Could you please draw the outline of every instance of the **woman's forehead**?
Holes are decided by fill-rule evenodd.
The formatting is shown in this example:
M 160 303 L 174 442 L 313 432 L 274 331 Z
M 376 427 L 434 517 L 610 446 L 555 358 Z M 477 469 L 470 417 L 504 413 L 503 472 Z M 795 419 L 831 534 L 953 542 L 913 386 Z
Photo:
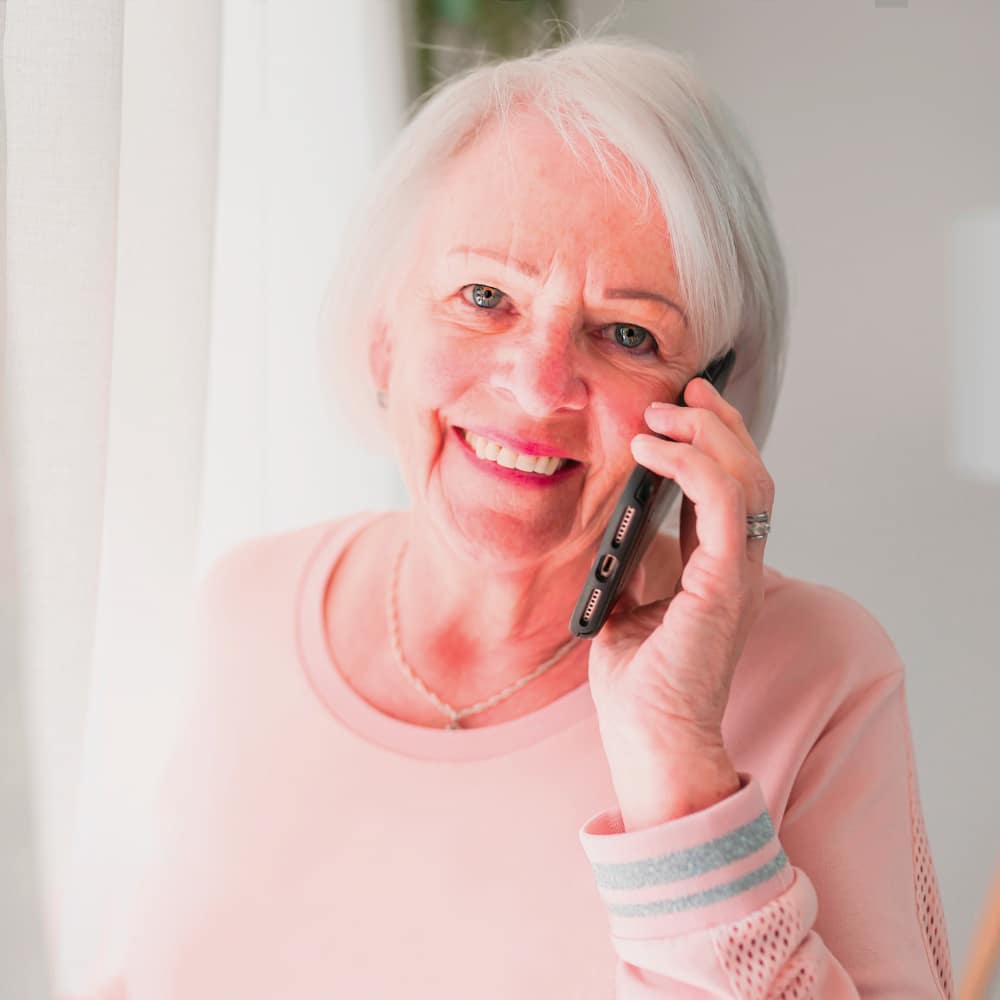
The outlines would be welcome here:
M 548 122 L 517 115 L 503 132 L 496 126 L 485 131 L 449 162 L 430 192 L 422 235 L 424 249 L 437 253 L 446 252 L 454 246 L 485 246 L 517 256 L 529 263 L 531 257 L 545 258 L 557 249 L 562 254 L 585 253 L 594 258 L 620 259 L 630 272 L 644 260 L 655 274 L 672 263 L 668 230 L 657 200 L 651 197 L 644 208 L 630 191 L 618 191 L 602 170 L 595 154 L 580 141 L 579 159 Z

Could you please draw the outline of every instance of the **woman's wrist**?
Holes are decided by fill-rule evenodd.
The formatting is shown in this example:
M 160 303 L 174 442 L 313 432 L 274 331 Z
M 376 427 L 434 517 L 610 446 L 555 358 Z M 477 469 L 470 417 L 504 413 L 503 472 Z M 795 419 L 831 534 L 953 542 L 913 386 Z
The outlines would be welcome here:
M 611 773 L 625 832 L 645 829 L 709 808 L 738 791 L 742 785 L 736 769 L 723 747 L 700 749 L 668 750 L 647 754 L 631 753 L 627 759 L 612 764 Z

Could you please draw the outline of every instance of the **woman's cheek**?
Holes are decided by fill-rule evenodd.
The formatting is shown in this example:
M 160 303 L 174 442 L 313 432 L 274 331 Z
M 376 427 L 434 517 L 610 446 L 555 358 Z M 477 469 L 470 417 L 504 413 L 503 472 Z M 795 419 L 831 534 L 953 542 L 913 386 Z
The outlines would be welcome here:
M 631 452 L 631 441 L 636 434 L 649 432 L 644 417 L 646 406 L 655 399 L 664 398 L 658 390 L 650 386 L 637 386 L 633 383 L 625 387 L 625 391 L 615 394 L 614 398 L 606 400 L 603 407 L 603 431 L 601 435 L 604 445 L 603 449 L 606 465 L 615 480 L 625 480 L 636 464 Z
M 400 376 L 391 390 L 394 396 L 394 425 L 397 435 L 410 439 L 426 440 L 428 436 L 438 436 L 445 425 L 469 417 L 466 409 L 461 408 L 462 399 L 469 394 L 470 380 L 465 369 L 447 354 L 430 352 L 400 358 Z
M 492 358 L 490 351 L 470 337 L 455 336 L 451 331 L 442 330 L 437 336 L 423 340 L 423 349 L 418 351 L 407 368 L 416 375 L 414 388 L 422 397 L 435 405 L 444 405 L 478 384 L 487 384 Z

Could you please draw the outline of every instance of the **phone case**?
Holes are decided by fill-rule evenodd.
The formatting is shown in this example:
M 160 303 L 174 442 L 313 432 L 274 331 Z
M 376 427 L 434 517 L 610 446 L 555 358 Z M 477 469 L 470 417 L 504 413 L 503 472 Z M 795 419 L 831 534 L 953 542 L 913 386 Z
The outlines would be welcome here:
M 610 614 L 633 571 L 643 556 L 680 489 L 675 481 L 660 476 L 638 464 L 625 485 L 599 544 L 597 554 L 570 621 L 570 630 L 575 635 L 589 639 L 598 633 Z M 699 375 L 709 381 L 722 393 L 735 363 L 735 353 L 731 349 L 727 354 L 713 362 Z M 677 404 L 684 405 L 682 392 Z

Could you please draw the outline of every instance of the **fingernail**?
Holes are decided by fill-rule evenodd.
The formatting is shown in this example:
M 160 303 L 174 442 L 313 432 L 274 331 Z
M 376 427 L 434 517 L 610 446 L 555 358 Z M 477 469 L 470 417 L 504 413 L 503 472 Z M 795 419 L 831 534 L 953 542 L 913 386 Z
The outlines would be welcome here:
M 675 406 L 673 403 L 664 401 L 654 401 L 649 404 L 649 408 L 654 409 L 662 409 L 669 408 Z

